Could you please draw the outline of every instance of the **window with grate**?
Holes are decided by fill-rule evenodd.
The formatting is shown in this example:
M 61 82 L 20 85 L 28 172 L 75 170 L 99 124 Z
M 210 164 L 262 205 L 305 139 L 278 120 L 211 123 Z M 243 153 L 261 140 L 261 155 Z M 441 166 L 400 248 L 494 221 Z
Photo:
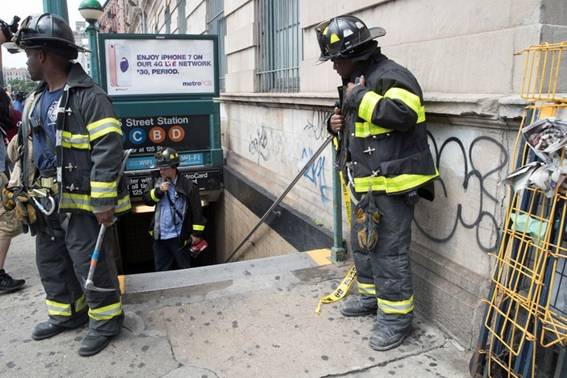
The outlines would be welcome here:
M 227 65 L 224 42 L 226 35 L 226 20 L 224 16 L 224 0 L 208 0 L 207 3 L 206 14 L 207 34 L 218 34 L 219 80 L 219 89 L 221 92 L 225 90 L 225 76 L 227 72 Z
M 259 48 L 257 67 L 257 91 L 262 92 L 299 92 L 299 71 L 300 53 L 302 49 L 302 39 L 299 21 L 299 0 L 257 0 L 259 20 L 258 24 Z

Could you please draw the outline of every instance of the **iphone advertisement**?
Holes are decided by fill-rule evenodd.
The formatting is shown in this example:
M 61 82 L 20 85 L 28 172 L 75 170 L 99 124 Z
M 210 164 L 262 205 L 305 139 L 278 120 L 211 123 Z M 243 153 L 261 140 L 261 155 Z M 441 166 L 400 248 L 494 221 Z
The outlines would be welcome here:
M 106 68 L 106 88 L 109 95 L 183 94 L 215 94 L 215 81 L 214 40 L 175 39 L 106 39 L 105 44 Z

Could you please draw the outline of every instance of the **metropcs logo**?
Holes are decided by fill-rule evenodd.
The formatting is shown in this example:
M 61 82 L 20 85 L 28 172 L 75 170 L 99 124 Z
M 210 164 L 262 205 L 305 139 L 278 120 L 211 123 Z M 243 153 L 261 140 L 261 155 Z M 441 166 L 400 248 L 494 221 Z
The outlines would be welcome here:
M 182 125 L 188 125 L 189 121 L 188 117 L 159 117 L 155 118 L 137 119 L 127 118 L 123 124 L 130 129 L 127 133 L 127 136 L 130 142 L 135 145 L 140 145 L 148 141 L 154 144 L 160 144 L 169 139 L 170 142 L 179 143 L 183 141 L 186 135 L 185 129 Z

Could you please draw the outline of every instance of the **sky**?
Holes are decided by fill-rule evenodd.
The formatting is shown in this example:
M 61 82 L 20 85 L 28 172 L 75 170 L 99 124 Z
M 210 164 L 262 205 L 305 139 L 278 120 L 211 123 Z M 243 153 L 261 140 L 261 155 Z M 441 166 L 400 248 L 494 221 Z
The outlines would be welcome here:
M 1 0 L 2 4 L 0 8 L 0 18 L 6 22 L 10 23 L 14 15 L 18 15 L 22 20 L 29 15 L 34 14 L 41 14 L 43 11 L 43 0 Z M 19 67 L 25 67 L 26 58 L 24 53 L 14 54 L 9 53 L 5 48 L 2 48 L 2 64 L 4 68 Z M 82 0 L 67 0 L 69 20 L 72 29 L 74 29 L 75 22 L 83 20 L 78 10 L 79 5 Z M 105 2 L 98 0 L 101 4 Z

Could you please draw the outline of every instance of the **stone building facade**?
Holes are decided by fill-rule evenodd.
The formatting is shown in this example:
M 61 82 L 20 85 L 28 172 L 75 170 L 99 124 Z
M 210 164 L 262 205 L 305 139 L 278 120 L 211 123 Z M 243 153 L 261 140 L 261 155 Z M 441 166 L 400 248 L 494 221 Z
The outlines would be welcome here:
M 103 8 L 104 12 L 99 21 L 99 29 L 101 33 L 124 33 L 128 32 L 129 25 L 127 17 L 127 10 L 133 7 L 136 3 L 131 0 L 108 0 L 104 3 Z
M 280 194 L 326 137 L 325 120 L 337 98 L 336 88 L 340 83 L 331 63 L 317 64 L 319 50 L 313 29 L 318 23 L 338 14 L 354 14 L 371 26 L 383 26 L 388 34 L 379 40 L 383 53 L 409 68 L 419 80 L 424 90 L 431 148 L 441 173 L 441 180 L 436 182 L 435 202 L 422 201 L 417 208 L 414 225 L 412 256 L 418 311 L 435 320 L 467 346 L 472 345 L 482 314 L 481 298 L 486 295 L 491 269 L 490 253 L 497 252 L 500 226 L 506 209 L 507 188 L 500 183 L 514 157 L 514 143 L 523 105 L 518 95 L 523 65 L 522 58 L 513 54 L 532 44 L 567 40 L 567 3 L 559 0 L 478 1 L 460 0 L 362 0 L 321 2 L 304 0 L 130 0 L 137 6 L 126 8 L 126 32 L 219 34 L 221 43 L 221 102 L 223 147 L 226 152 L 226 188 L 223 200 L 223 224 L 226 229 L 237 222 L 243 232 L 224 233 L 221 239 L 222 249 L 228 255 L 261 213 L 256 204 Z M 302 235 L 280 216 L 275 219 L 246 245 L 241 258 L 287 253 L 311 247 L 312 235 L 321 232 L 328 237 L 332 226 L 332 152 L 328 148 L 315 162 L 285 200 L 279 213 L 305 223 L 310 235 Z M 261 244 L 262 236 L 272 231 L 278 235 L 272 242 Z M 348 239 L 346 219 L 343 236 Z
M 2 71 L 4 83 L 8 84 L 10 81 L 15 80 L 30 80 L 30 76 L 29 73 L 26 68 L 4 68 Z

